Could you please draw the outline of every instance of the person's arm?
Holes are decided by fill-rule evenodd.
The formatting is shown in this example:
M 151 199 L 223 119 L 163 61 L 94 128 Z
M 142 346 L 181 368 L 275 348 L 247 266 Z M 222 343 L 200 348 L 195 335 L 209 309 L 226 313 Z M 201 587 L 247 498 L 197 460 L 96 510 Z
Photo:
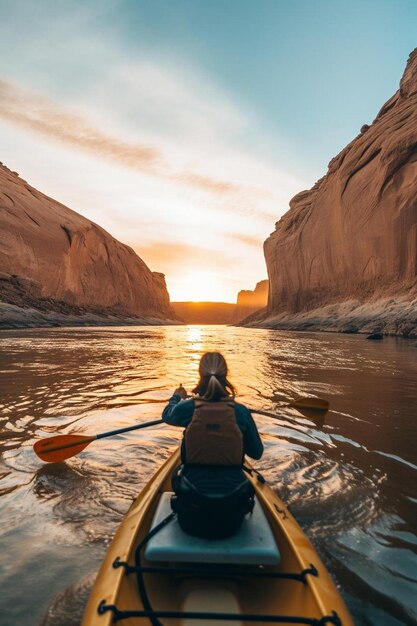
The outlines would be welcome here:
M 174 426 L 185 427 L 191 422 L 194 410 L 194 399 L 186 400 L 182 400 L 181 396 L 174 394 L 169 401 L 168 405 L 164 409 L 162 415 L 162 419 L 167 423 Z
M 236 415 L 238 424 L 242 431 L 244 440 L 244 448 L 245 454 L 256 460 L 261 458 L 264 448 L 255 423 L 251 413 L 248 408 L 240 404 L 236 404 Z

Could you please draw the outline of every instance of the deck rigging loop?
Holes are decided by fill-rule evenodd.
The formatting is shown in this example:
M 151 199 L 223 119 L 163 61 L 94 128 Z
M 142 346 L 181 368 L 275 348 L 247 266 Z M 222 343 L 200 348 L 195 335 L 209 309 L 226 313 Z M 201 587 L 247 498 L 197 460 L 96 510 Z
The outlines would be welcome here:
M 156 621 L 160 624 L 158 617 L 168 619 L 175 618 L 190 619 L 210 621 L 240 621 L 253 622 L 274 623 L 295 624 L 311 626 L 343 626 L 342 622 L 335 611 L 321 618 L 313 618 L 283 615 L 244 614 L 238 613 L 223 613 L 180 611 L 163 611 L 147 610 L 137 611 L 121 610 L 115 605 L 106 605 L 103 599 L 98 608 L 98 613 L 103 614 L 110 610 L 113 614 L 113 623 L 123 620 L 136 617 L 143 618 L 149 618 L 152 624 Z
M 247 577 L 277 579 L 288 579 L 298 581 L 306 584 L 308 575 L 318 577 L 318 572 L 315 566 L 312 564 L 300 572 L 275 572 L 265 571 L 261 569 L 255 570 L 234 569 L 231 567 L 221 569 L 209 566 L 203 567 L 195 567 L 192 565 L 188 567 L 177 567 L 133 566 L 124 561 L 122 561 L 117 557 L 113 563 L 113 568 L 123 567 L 126 575 L 137 572 L 158 574 L 162 573 L 204 576 L 209 577 L 213 576 L 230 578 L 231 577 Z

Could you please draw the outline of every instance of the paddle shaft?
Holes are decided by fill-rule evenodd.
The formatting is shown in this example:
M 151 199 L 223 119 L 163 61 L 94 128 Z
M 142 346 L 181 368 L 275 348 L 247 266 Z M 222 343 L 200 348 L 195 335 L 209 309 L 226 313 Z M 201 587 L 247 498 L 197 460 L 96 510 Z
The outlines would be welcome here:
M 99 439 L 118 434 L 147 427 L 156 425 L 164 422 L 164 420 L 160 419 L 159 420 L 155 420 L 143 423 L 144 424 L 135 425 L 99 434 L 94 437 L 95 439 Z
M 163 423 L 163 419 L 147 422 L 142 424 L 118 429 L 98 434 L 98 435 L 88 437 L 86 435 L 85 442 L 87 443 L 96 440 L 130 431 L 152 426 Z M 80 445 L 81 442 L 72 442 L 51 448 L 49 448 L 44 452 L 54 452 L 62 450 Z

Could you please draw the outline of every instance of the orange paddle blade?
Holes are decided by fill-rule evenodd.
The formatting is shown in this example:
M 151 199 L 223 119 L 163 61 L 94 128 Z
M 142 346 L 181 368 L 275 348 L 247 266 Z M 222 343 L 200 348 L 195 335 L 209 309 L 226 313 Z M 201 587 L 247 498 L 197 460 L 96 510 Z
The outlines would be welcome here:
M 308 397 L 301 397 L 289 403 L 289 406 L 299 409 L 306 409 L 318 411 L 328 411 L 330 406 L 328 401 L 320 398 Z
M 35 452 L 40 459 L 46 462 L 58 462 L 63 461 L 77 454 L 87 447 L 90 442 L 95 440 L 96 436 L 66 435 L 59 435 L 37 441 L 33 447 Z

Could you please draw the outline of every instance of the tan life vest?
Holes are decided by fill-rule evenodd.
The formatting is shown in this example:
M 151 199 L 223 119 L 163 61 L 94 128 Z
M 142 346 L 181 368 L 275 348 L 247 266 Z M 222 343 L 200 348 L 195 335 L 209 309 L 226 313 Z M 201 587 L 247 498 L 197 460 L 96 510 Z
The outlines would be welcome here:
M 187 464 L 234 466 L 242 466 L 244 453 L 244 446 L 243 435 L 236 421 L 234 401 L 229 399 L 215 402 L 211 402 L 196 398 L 194 414 L 191 421 L 184 434 L 185 458 Z

